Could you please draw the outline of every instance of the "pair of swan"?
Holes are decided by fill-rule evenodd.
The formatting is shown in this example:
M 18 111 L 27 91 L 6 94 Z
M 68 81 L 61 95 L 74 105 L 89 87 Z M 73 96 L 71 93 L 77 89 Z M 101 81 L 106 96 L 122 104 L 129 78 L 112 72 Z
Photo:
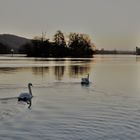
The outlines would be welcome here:
M 33 96 L 32 93 L 31 86 L 32 88 L 32 83 L 29 83 L 28 85 L 29 93 L 21 93 L 18 98 L 18 101 L 22 101 L 27 103 L 28 104 L 29 104 L 28 108 L 30 108 L 32 103 L 31 100 Z M 81 84 L 84 85 L 89 85 L 89 73 L 86 78 L 82 78 L 81 80 Z
M 30 83 L 28 84 L 29 94 L 28 92 L 26 93 L 21 93 L 18 98 L 18 101 L 27 102 L 25 103 L 29 104 L 28 108 L 30 108 L 32 103 L 31 100 L 33 96 L 32 93 L 31 86 L 32 88 L 32 83 Z
M 88 73 L 87 77 L 81 79 L 81 84 L 84 85 L 89 85 L 89 75 Z

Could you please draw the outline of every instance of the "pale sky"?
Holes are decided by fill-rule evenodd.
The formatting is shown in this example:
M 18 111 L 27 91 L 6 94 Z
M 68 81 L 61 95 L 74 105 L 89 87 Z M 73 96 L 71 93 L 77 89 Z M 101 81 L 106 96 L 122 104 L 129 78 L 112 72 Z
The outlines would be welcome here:
M 29 38 L 33 38 L 35 36 L 41 35 L 42 32 L 46 32 L 46 37 L 52 37 L 57 30 L 61 30 L 63 33 L 68 34 L 71 32 L 84 33 L 89 34 L 92 40 L 95 44 L 97 48 L 112 49 L 119 49 L 126 50 L 124 49 L 135 50 L 135 46 L 140 46 L 140 0 L 0 0 L 0 34 L 7 33 L 13 34 Z

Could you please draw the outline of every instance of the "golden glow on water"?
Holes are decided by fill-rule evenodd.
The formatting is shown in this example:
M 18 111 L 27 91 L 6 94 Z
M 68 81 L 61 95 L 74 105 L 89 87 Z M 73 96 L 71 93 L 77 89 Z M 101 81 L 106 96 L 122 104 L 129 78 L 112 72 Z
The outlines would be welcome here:
M 73 77 L 80 77 L 85 74 L 90 73 L 91 65 L 90 63 L 94 60 L 91 59 L 87 60 L 82 59 L 80 60 L 65 60 L 61 59 L 56 61 L 54 60 L 53 59 L 48 61 L 49 60 L 44 61 L 43 59 L 41 60 L 37 60 L 35 59 L 31 60 L 17 59 L 19 58 L 9 61 L 7 61 L 5 57 L 5 59 L 0 61 L 0 73 L 2 80 L 3 78 L 2 83 L 7 81 L 7 79 L 10 83 L 23 83 L 29 81 L 35 81 L 35 82 L 42 78 L 43 79 L 48 80 L 46 79 L 53 80 L 61 80 L 66 77 L 68 78 Z M 11 82 L 10 81 L 11 78 Z

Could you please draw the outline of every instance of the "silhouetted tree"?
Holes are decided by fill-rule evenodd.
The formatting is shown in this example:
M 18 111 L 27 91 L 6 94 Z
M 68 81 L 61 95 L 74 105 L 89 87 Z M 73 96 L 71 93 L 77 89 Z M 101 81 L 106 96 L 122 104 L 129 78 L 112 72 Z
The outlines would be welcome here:
M 67 49 L 65 38 L 63 33 L 59 30 L 58 30 L 54 36 L 53 41 L 54 39 L 54 49 L 53 53 L 55 57 L 63 57 L 68 56 L 68 47 Z
M 55 45 L 66 47 L 66 43 L 64 35 L 59 29 L 54 36 L 54 42 L 57 44 Z
M 32 54 L 33 50 L 33 44 L 31 43 L 27 43 L 25 44 L 18 49 L 20 50 L 18 50 L 20 54 L 27 54 L 28 56 Z
M 43 57 L 88 57 L 93 55 L 94 51 L 93 52 L 93 47 L 94 45 L 92 44 L 90 39 L 88 35 L 84 34 L 70 33 L 69 36 L 69 41 L 67 46 L 66 44 L 65 37 L 63 33 L 59 30 L 58 30 L 54 36 L 53 41 L 55 42 L 50 42 L 48 38 L 47 40 L 44 36 L 44 34 L 42 34 L 42 37 L 36 37 L 32 40 L 30 41 L 32 42 L 25 45 L 20 48 L 20 53 L 25 53 L 28 55 L 26 56 Z
M 94 52 L 93 48 L 94 46 L 91 42 L 91 41 L 88 35 L 84 34 L 70 33 L 69 36 L 69 40 L 68 45 L 71 50 L 71 55 L 74 56 L 79 56 L 77 57 L 82 56 L 80 57 L 85 56 L 92 56 Z
M 0 44 L 0 54 L 5 54 L 10 53 L 10 48 L 7 46 L 1 43 Z

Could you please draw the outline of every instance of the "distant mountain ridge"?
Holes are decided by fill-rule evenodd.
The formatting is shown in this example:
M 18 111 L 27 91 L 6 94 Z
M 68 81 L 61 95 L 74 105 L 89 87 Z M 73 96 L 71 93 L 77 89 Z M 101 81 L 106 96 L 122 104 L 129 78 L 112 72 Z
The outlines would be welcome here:
M 9 47 L 10 49 L 14 49 L 15 52 L 18 52 L 19 48 L 23 45 L 27 43 L 30 43 L 31 42 L 30 39 L 29 39 L 22 37 L 11 34 L 0 34 L 0 44 L 4 44 L 2 45 Z

